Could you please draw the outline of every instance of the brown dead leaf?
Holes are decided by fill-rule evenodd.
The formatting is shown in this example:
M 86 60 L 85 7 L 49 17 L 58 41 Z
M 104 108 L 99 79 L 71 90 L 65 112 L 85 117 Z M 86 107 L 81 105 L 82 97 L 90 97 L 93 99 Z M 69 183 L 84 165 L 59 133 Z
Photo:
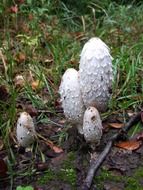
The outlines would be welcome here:
M 11 13 L 16 14 L 18 11 L 18 6 L 16 4 L 15 6 L 11 6 L 9 10 Z
M 6 101 L 8 99 L 9 93 L 7 87 L 5 85 L 1 85 L 0 88 L 0 100 L 2 101 Z
M 26 58 L 26 57 L 25 53 L 21 52 L 17 54 L 19 55 L 16 56 L 16 60 L 18 63 L 22 63 L 25 62 Z
M 142 144 L 142 142 L 140 141 L 132 140 L 128 140 L 130 141 L 125 141 L 117 143 L 116 146 L 120 148 L 121 148 L 128 150 L 132 150 L 130 151 L 138 149 Z
M 48 140 L 45 142 L 55 153 L 62 153 L 63 151 L 63 149 L 55 145 L 54 144 L 52 141 Z
M 36 167 L 38 171 L 42 171 L 47 170 L 49 166 L 48 167 L 48 163 L 38 163 L 37 162 Z
M 113 128 L 119 129 L 123 127 L 125 125 L 122 123 L 109 123 L 109 126 Z
M 24 106 L 24 110 L 29 113 L 31 117 L 37 116 L 38 114 L 38 110 L 30 104 Z
M 53 149 L 55 153 L 62 153 L 63 151 L 63 149 L 59 147 L 54 145 L 52 148 Z
M 55 153 L 62 153 L 63 151 L 63 149 L 57 146 L 51 141 L 47 139 L 43 136 L 38 133 L 37 136 L 41 138 L 41 140 L 42 138 L 44 143 L 45 141 L 45 144 L 51 148 Z
M 6 164 L 3 159 L 0 159 L 0 177 L 5 177 L 7 174 L 8 168 Z
M 38 80 L 34 81 L 32 81 L 31 86 L 33 90 L 35 90 L 39 89 L 40 85 L 40 81 Z

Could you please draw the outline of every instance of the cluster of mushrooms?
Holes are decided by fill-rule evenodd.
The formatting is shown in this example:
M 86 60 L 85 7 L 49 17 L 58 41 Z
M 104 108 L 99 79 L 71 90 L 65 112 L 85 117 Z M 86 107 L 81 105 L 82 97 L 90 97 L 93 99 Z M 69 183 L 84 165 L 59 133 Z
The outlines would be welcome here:
M 94 146 L 98 145 L 102 136 L 102 122 L 99 113 L 107 111 L 108 102 L 111 96 L 112 83 L 113 79 L 112 62 L 112 58 L 110 54 L 108 46 L 100 39 L 94 37 L 89 40 L 84 46 L 81 53 L 80 57 L 79 72 L 72 68 L 67 69 L 63 75 L 59 89 L 59 91 L 61 98 L 62 105 L 64 112 L 66 118 L 73 124 L 78 128 L 78 132 L 83 135 L 86 141 L 87 142 Z
M 67 69 L 62 78 L 61 85 L 60 83 L 59 91 L 61 98 L 62 105 L 66 118 L 74 125 L 78 128 L 79 133 L 83 135 L 86 141 L 95 147 L 99 143 L 102 136 L 102 124 L 99 112 L 104 112 L 107 108 L 110 97 L 111 96 L 110 91 L 112 87 L 113 74 L 112 67 L 112 58 L 110 54 L 108 46 L 99 38 L 91 38 L 84 46 L 80 56 L 79 72 L 72 68 Z M 30 145 L 33 141 L 36 134 L 35 128 L 32 117 L 26 112 L 22 112 L 17 122 L 17 140 L 21 146 L 26 147 Z

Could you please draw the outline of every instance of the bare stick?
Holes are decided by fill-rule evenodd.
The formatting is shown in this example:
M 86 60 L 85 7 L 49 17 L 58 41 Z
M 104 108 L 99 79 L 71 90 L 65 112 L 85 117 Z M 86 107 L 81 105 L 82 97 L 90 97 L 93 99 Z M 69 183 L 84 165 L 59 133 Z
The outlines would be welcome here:
M 91 186 L 93 178 L 95 174 L 99 168 L 102 164 L 104 160 L 109 153 L 112 147 L 114 142 L 120 137 L 124 134 L 128 132 L 131 127 L 141 120 L 141 112 L 138 113 L 134 116 L 125 124 L 123 128 L 118 131 L 119 132 L 112 136 L 112 137 L 108 142 L 104 149 L 99 156 L 98 159 L 95 159 L 94 156 L 91 160 L 87 175 L 87 176 L 82 187 L 82 190 L 89 190 Z
M 0 49 L 0 58 L 2 61 L 5 72 L 6 77 L 7 79 L 7 70 L 8 70 L 6 62 L 4 56 L 2 52 L 2 49 Z

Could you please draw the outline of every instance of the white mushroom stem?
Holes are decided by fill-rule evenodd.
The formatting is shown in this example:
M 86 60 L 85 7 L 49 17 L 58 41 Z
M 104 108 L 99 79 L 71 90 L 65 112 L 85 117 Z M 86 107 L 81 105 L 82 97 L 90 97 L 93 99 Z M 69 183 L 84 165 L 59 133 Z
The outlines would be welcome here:
M 87 142 L 92 144 L 93 145 L 98 145 L 100 142 L 100 140 L 102 136 L 102 128 L 103 130 L 101 119 L 99 113 L 97 109 L 93 107 L 88 107 L 85 112 L 83 120 L 83 133 L 84 137 Z

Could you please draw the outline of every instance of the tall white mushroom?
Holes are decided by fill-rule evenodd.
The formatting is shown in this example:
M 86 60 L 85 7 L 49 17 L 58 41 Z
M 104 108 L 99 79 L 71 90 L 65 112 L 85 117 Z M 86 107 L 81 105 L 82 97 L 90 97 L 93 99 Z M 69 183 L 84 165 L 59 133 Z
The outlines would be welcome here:
M 93 107 L 88 107 L 85 112 L 84 114 L 83 123 L 83 134 L 86 141 L 87 142 L 89 143 L 94 147 L 99 144 L 100 140 L 102 136 L 102 128 L 103 130 L 101 119 L 99 113 L 97 109 Z
M 112 58 L 110 54 L 108 46 L 101 40 L 98 38 L 91 38 L 84 46 L 81 53 L 79 69 L 79 80 L 81 92 L 84 104 L 86 107 L 90 106 L 94 106 L 99 110 L 97 111 L 103 112 L 106 110 L 110 96 L 110 91 L 112 87 L 112 81 L 113 77 L 112 68 Z
M 61 85 L 60 83 L 59 91 L 61 98 L 62 105 L 64 112 L 65 115 L 68 120 L 77 125 L 80 134 L 81 133 L 82 135 L 83 131 L 82 130 L 83 116 L 85 109 L 81 95 L 81 93 L 79 85 L 79 76 L 78 72 L 74 69 L 72 68 L 68 68 L 70 69 L 67 69 L 62 78 Z
M 20 145 L 24 147 L 27 147 L 34 141 L 35 133 L 36 135 L 34 123 L 32 117 L 26 112 L 22 112 L 20 115 L 19 119 L 18 117 L 17 125 L 17 129 L 16 131 L 17 135 L 17 139 Z

